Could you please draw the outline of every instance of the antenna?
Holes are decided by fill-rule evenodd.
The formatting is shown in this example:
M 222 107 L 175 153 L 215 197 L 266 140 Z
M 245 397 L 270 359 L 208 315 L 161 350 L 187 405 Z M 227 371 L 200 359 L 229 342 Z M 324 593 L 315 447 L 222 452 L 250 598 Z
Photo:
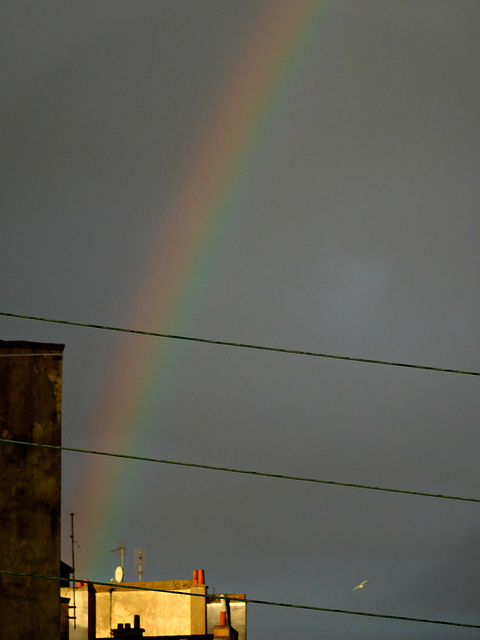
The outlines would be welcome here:
M 111 552 L 113 552 L 120 551 L 121 555 L 121 562 L 120 566 L 117 566 L 114 578 L 110 581 L 114 581 L 113 580 L 118 583 L 122 582 L 124 574 L 124 552 L 126 548 L 125 547 L 122 542 L 120 546 L 110 551 Z
M 75 554 L 74 550 L 76 542 L 74 538 L 74 513 L 70 513 L 71 519 L 71 543 L 72 563 L 72 567 L 73 591 L 73 595 L 72 599 L 74 604 L 68 607 L 73 610 L 73 616 L 69 616 L 74 622 L 74 629 L 76 629 L 76 610 L 75 595 L 76 591 L 75 572 Z
M 142 574 L 146 572 L 143 569 L 146 557 L 146 549 L 142 548 L 135 548 L 134 551 L 134 560 L 135 564 L 138 568 L 138 571 L 132 572 L 139 576 L 139 581 L 142 582 Z
M 121 567 L 123 570 L 124 566 L 124 552 L 126 549 L 126 547 L 121 544 L 120 546 L 110 551 L 111 552 L 121 551 Z

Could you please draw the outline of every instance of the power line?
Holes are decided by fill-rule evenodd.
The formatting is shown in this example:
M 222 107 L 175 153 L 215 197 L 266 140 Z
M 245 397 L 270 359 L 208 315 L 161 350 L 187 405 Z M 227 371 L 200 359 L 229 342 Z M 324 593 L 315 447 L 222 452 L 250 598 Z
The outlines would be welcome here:
M 402 494 L 469 502 L 480 503 L 480 499 L 449 495 L 398 489 L 351 483 L 318 479 L 257 471 L 216 466 L 162 459 L 153 458 L 99 451 L 29 442 L 0 438 L 0 442 L 21 445 L 46 448 L 77 453 L 81 453 L 132 460 L 150 462 L 217 471 L 249 475 L 302 482 L 346 487 Z
M 290 354 L 357 362 L 416 369 L 475 376 L 480 376 L 480 372 L 414 364 L 355 357 L 345 356 L 300 350 L 249 344 L 178 335 L 139 330 L 103 325 L 62 320 L 23 315 L 4 312 L 0 312 L 1 316 L 11 317 L 74 326 L 127 333 L 153 337 L 157 337 L 234 347 Z
M 161 589 L 152 587 L 138 586 L 134 584 L 116 583 L 115 588 L 153 592 L 166 593 L 192 597 L 201 597 L 205 599 L 209 599 L 228 600 L 232 602 L 241 602 L 247 604 L 257 604 L 265 606 L 273 606 L 287 608 L 327 612 L 395 620 L 444 625 L 459 627 L 474 628 L 479 629 L 479 625 L 432 619 L 374 613 L 359 611 L 347 610 L 280 602 L 246 598 L 238 598 L 232 597 L 222 594 L 209 594 L 187 593 L 180 591 L 174 591 Z M 65 580 L 65 578 L 7 571 L 0 569 L 0 574 L 19 577 L 24 577 L 57 581 Z M 102 582 L 76 579 L 81 582 L 89 582 L 94 585 L 113 587 L 111 582 Z

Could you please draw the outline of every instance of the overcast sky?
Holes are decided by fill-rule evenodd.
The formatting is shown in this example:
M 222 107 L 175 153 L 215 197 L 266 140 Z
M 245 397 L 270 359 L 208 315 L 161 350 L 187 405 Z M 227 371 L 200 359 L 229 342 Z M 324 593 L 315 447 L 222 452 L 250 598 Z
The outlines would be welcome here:
M 175 206 L 194 183 L 193 168 L 214 155 L 216 125 L 244 102 L 244 94 L 232 97 L 236 77 L 257 67 L 248 56 L 258 40 L 258 70 L 268 68 L 268 29 L 292 3 L 276 0 L 6 1 L 0 5 L 2 113 L 1 311 L 11 313 L 341 355 L 473 371 L 480 371 L 479 290 L 480 202 L 480 3 L 476 0 L 296 0 L 292 19 L 312 11 L 312 21 L 275 52 L 283 75 L 266 96 L 262 124 L 221 212 L 217 232 L 207 236 L 189 267 L 177 263 L 198 213 Z M 1 339 L 64 343 L 63 445 L 254 470 L 350 483 L 479 498 L 478 377 L 185 342 L 0 317 Z M 126 574 L 134 570 L 134 548 L 146 548 L 148 580 L 189 578 L 193 569 L 204 568 L 209 588 L 259 599 L 347 610 L 480 624 L 480 507 L 472 503 L 238 475 L 139 462 L 116 462 L 82 454 L 63 454 L 63 560 L 70 562 L 69 513 L 76 513 L 77 576 L 109 582 L 120 559 L 109 550 L 126 544 Z M 248 638 L 388 639 L 471 639 L 476 630 L 328 613 L 250 605 L 248 615 Z M 162 285 L 179 266 L 186 268 L 176 287 L 185 290 L 183 301 L 162 316 L 141 312 L 139 302 L 175 304 Z M 122 427 L 117 385 L 119 369 L 145 404 Z M 113 501 L 111 522 L 101 522 L 93 509 L 97 490 Z M 127 366 L 128 354 L 157 353 L 153 371 Z M 249 97 L 258 106 L 262 99 L 261 85 Z M 220 154 L 216 164 L 232 162 Z M 365 589 L 351 590 L 364 579 Z

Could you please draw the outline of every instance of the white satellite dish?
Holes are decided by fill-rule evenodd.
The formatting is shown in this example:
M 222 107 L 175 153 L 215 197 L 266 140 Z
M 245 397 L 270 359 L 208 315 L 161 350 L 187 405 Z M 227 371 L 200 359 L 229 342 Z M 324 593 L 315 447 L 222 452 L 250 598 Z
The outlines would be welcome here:
M 118 566 L 115 571 L 115 581 L 118 583 L 122 582 L 124 573 L 123 568 L 120 566 Z

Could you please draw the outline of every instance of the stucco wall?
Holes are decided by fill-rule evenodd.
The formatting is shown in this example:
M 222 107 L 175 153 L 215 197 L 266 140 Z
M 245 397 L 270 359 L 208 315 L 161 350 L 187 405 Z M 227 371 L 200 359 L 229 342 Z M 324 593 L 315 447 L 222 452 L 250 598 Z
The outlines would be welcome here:
M 193 585 L 174 594 L 113 588 L 97 592 L 96 599 L 96 612 L 97 618 L 96 631 L 97 637 L 109 637 L 111 628 L 116 628 L 119 623 L 130 623 L 133 627 L 133 619 L 136 614 L 140 615 L 141 627 L 145 629 L 145 636 L 166 635 L 185 635 L 206 633 L 206 607 L 205 598 L 185 595 L 191 593 L 205 593 L 206 589 L 203 585 Z M 168 590 L 176 588 L 163 581 L 159 583 L 142 583 L 137 586 L 158 588 Z
M 69 640 L 88 640 L 88 591 L 86 586 L 75 589 L 75 597 L 73 594 L 73 587 L 65 587 L 61 588 L 61 596 L 69 598 L 69 604 L 71 608 L 75 600 L 75 610 L 71 609 L 69 611 L 70 615 L 69 626 Z M 76 615 L 75 623 L 70 617 Z

